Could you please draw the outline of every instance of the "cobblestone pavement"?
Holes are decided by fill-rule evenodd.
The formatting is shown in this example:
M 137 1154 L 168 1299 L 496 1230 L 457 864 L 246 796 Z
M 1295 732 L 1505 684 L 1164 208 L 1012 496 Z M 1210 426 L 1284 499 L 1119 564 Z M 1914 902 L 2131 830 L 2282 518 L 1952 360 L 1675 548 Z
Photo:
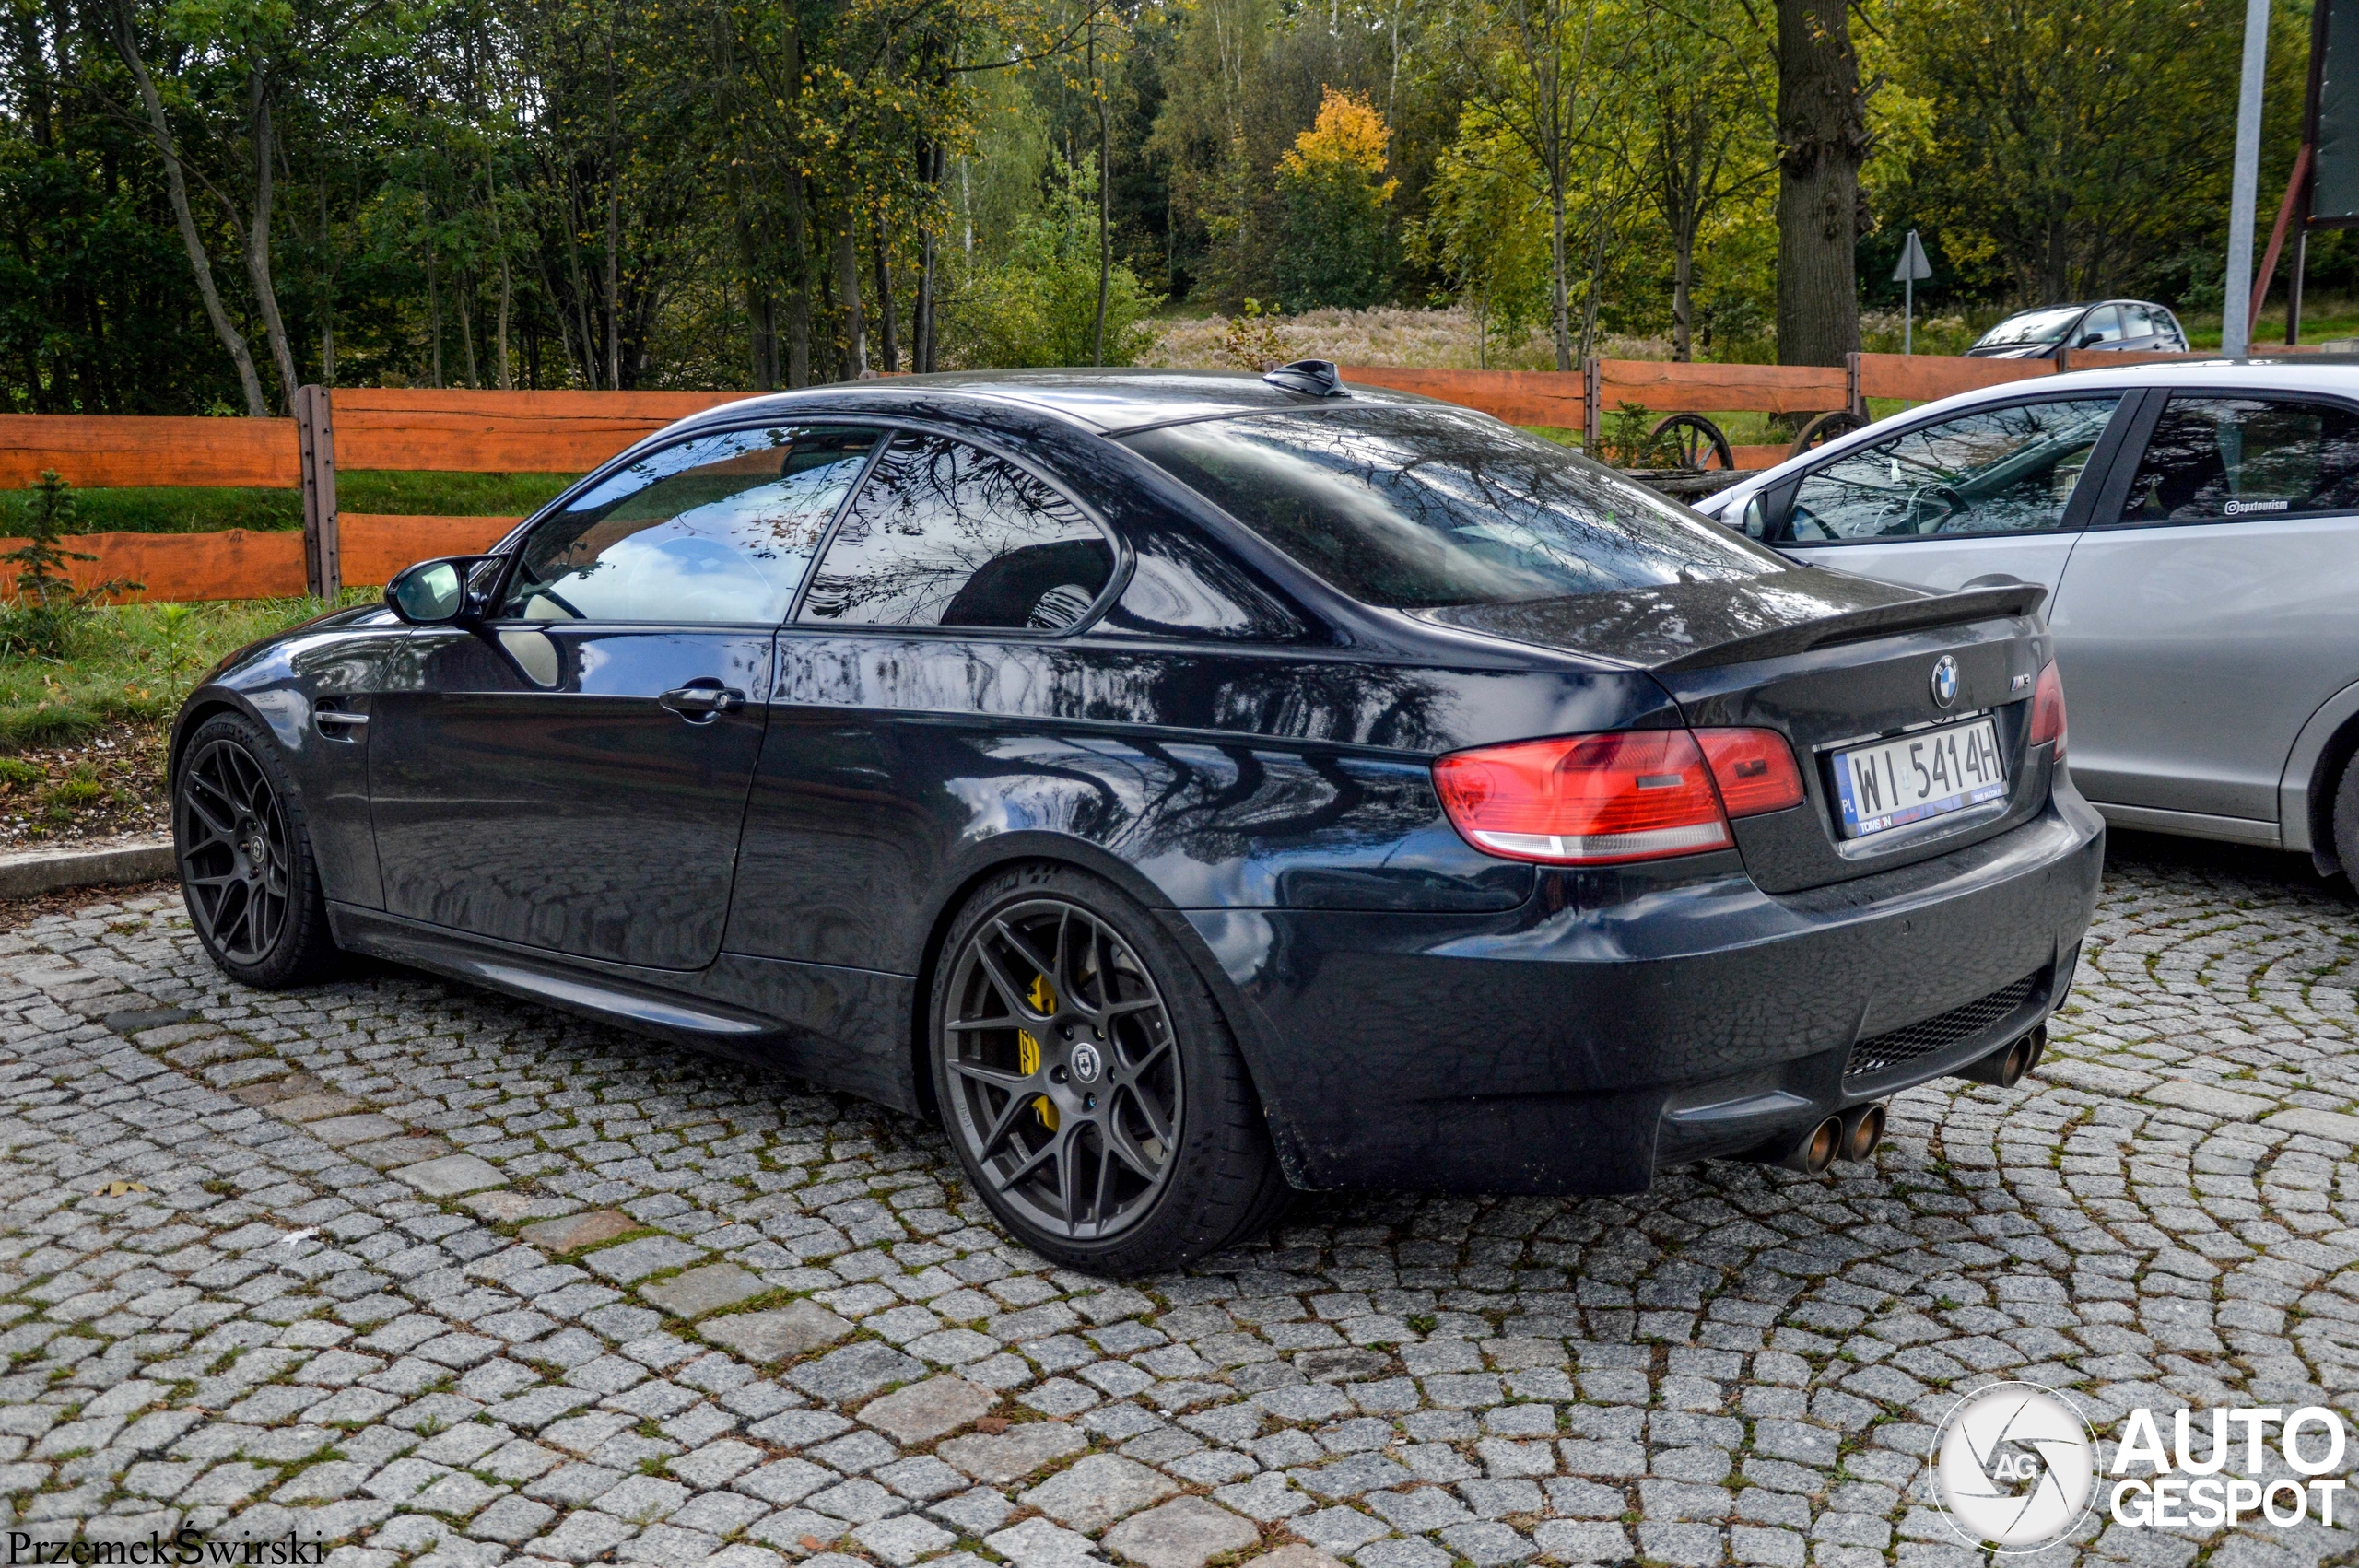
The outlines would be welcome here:
M 349 1567 L 542 1560 L 980 1568 L 972 1554 L 1042 1568 L 1090 1559 L 1174 1568 L 1278 1553 L 1264 1568 L 1502 1568 L 1529 1560 L 1837 1565 L 1973 1562 L 1928 1503 L 1922 1455 L 1957 1392 L 2006 1375 L 2071 1389 L 2105 1431 L 2126 1407 L 2353 1405 L 2359 1384 L 2359 1077 L 2353 908 L 2290 860 L 2122 841 L 2095 937 L 2043 1077 L 2014 1091 L 1949 1082 L 1902 1095 L 1880 1164 L 1821 1180 L 1728 1163 L 1670 1176 L 1644 1199 L 1481 1200 L 1366 1194 L 1306 1199 L 1270 1241 L 1176 1276 L 1119 1285 L 1050 1269 L 991 1229 L 934 1134 L 905 1118 L 492 997 L 390 971 L 291 997 L 236 989 L 203 963 L 176 903 L 152 896 L 45 919 L 0 938 L 0 1488 L 27 1539 L 324 1538 Z M 2224 1537 L 2122 1528 L 2094 1518 L 2053 1556 L 2270 1568 L 2354 1556 L 2359 1535 L 2310 1525 Z

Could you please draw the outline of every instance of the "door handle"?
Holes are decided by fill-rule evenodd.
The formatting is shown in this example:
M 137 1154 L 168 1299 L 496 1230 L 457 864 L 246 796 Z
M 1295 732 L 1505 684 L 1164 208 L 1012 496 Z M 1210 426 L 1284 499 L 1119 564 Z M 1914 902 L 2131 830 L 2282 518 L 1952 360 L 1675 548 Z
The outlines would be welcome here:
M 664 693 L 658 700 L 661 706 L 690 722 L 701 723 L 744 706 L 746 695 L 738 689 L 698 682 Z
M 346 710 L 335 705 L 335 699 L 328 698 L 315 702 L 313 709 L 314 725 L 322 735 L 333 739 L 349 741 L 369 723 L 369 715 Z

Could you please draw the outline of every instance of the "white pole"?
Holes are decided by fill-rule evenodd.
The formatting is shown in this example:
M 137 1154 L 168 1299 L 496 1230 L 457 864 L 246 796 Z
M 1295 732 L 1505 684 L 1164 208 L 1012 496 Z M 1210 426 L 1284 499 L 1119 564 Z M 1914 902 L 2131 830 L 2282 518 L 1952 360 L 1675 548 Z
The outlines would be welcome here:
M 2250 347 L 2250 300 L 2255 215 L 2270 0 L 2248 0 L 2234 157 L 2231 208 L 2223 329 L 2223 354 L 2230 357 L 2244 357 Z
M 1913 278 L 1905 279 L 1904 356 L 1913 355 Z

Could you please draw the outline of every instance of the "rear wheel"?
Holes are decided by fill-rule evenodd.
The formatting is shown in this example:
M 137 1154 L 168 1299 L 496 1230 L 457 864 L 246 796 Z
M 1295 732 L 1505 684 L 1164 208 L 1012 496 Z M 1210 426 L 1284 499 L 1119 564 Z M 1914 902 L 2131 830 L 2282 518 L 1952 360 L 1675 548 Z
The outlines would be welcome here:
M 954 922 L 933 977 L 931 1052 L 934 1086 L 951 1143 L 978 1194 L 1018 1240 L 1058 1263 L 1116 1274 L 1174 1267 L 1266 1227 L 1289 1197 L 1239 1053 L 1209 992 L 1174 943 L 1136 903 L 1106 883 L 1067 867 L 1011 868 L 980 888 Z
M 287 988 L 317 977 L 335 953 L 301 807 L 269 741 L 252 721 L 227 713 L 208 720 L 192 736 L 174 775 L 172 810 L 175 843 L 185 903 L 200 942 L 217 968 L 242 983 L 266 989 Z

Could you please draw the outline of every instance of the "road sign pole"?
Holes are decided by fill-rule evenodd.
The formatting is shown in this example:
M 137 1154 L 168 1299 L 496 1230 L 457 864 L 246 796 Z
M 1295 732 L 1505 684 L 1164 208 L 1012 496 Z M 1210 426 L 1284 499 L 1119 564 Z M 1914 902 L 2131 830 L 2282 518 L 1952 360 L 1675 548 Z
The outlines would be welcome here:
M 1895 269 L 1894 280 L 1904 283 L 1904 355 L 1913 354 L 1913 287 L 1915 282 L 1931 277 L 1931 270 L 1917 230 L 1911 229 L 1906 237 L 1900 259 Z

